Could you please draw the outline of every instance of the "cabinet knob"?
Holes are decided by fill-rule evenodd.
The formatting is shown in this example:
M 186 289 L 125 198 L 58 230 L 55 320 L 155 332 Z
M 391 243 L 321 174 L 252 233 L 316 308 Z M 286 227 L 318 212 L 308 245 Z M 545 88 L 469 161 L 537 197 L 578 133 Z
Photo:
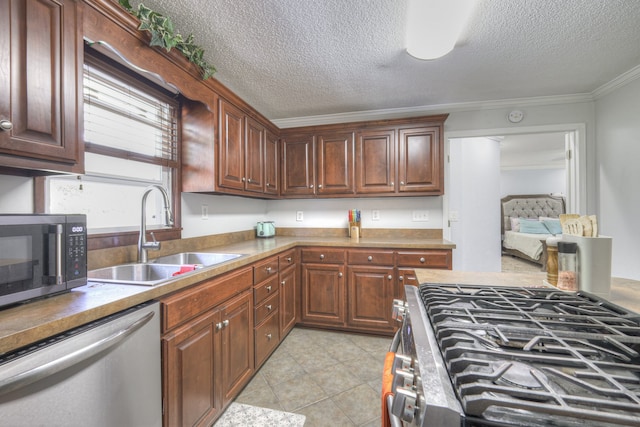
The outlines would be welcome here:
M 419 259 L 420 263 L 425 263 L 425 259 L 426 258 L 422 257 Z
M 271 185 L 271 184 L 267 182 L 266 185 L 268 187 L 272 186 Z
M 222 324 L 223 327 L 227 327 L 229 324 L 229 320 L 227 319 L 223 321 Z
M 286 283 L 287 282 L 283 280 L 281 283 L 281 284 L 283 287 Z
M 11 121 L 5 120 L 0 120 L 0 130 L 7 131 L 12 129 L 13 125 Z
M 343 273 L 341 272 L 339 272 L 338 275 L 339 278 L 342 278 L 343 277 Z
M 370 261 L 374 260 L 373 259 L 373 257 L 372 256 L 368 256 L 367 260 Z
M 244 177 L 242 177 L 242 182 L 245 182 L 246 180 L 246 178 Z
M 271 292 L 272 286 L 270 285 L 266 287 L 267 292 Z
M 309 188 L 313 189 L 314 187 L 314 186 L 312 183 Z
M 321 189 L 323 187 L 322 184 L 319 184 L 318 187 L 319 188 Z
M 320 258 L 322 261 L 325 257 L 325 255 L 323 254 L 322 255 L 321 253 Z
M 216 323 L 215 327 L 217 331 L 221 330 L 223 326 L 222 323 L 223 322 L 220 322 Z
M 400 275 L 399 277 L 399 281 L 403 281 L 404 280 L 404 276 Z
M 292 262 L 292 257 L 287 257 L 286 260 L 289 264 L 290 263 Z
M 403 180 L 402 182 L 401 180 L 400 185 L 404 185 L 405 184 Z
M 390 184 L 392 187 L 394 184 L 393 180 Z
M 272 310 L 272 305 L 267 305 L 266 308 L 269 312 L 270 311 Z
M 267 273 L 271 273 L 272 269 L 272 267 L 268 266 L 270 267 L 266 267 L 266 271 Z
M 272 339 L 272 335 L 273 334 L 270 333 L 266 334 L 266 336 L 267 340 L 271 340 Z
M 388 280 L 392 280 L 392 275 L 388 275 L 387 279 L 388 277 Z

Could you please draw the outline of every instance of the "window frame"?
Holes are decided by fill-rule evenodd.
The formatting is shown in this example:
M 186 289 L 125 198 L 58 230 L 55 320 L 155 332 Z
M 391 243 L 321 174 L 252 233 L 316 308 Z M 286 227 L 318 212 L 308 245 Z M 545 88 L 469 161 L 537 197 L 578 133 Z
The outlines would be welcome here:
M 176 161 L 167 161 L 155 162 L 140 156 L 132 156 L 117 149 L 111 149 L 107 147 L 92 145 L 83 141 L 83 152 L 91 152 L 97 154 L 101 154 L 123 159 L 130 159 L 173 168 L 172 184 L 170 189 L 167 189 L 172 203 L 171 207 L 174 219 L 173 227 L 153 228 L 155 240 L 160 241 L 181 239 L 181 180 L 182 116 L 181 112 L 183 103 L 181 95 L 172 93 L 121 64 L 85 45 L 85 62 L 90 62 L 92 66 L 96 67 L 125 81 L 140 90 L 151 93 L 161 99 L 175 104 L 177 110 L 176 119 L 177 130 L 176 153 Z M 128 226 L 127 229 L 101 232 L 93 232 L 87 235 L 88 250 L 103 249 L 137 244 L 139 234 L 139 230 L 132 230 Z M 46 213 L 46 186 L 45 177 L 34 177 L 34 205 L 36 213 Z M 83 99 L 80 115 L 81 119 L 79 125 L 84 127 L 82 114 L 84 103 Z

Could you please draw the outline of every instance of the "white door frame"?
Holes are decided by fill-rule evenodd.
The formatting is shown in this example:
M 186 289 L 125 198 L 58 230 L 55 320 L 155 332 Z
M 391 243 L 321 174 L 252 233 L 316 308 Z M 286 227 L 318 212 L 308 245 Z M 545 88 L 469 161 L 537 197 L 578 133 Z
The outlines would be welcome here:
M 456 138 L 491 137 L 496 136 L 543 133 L 567 132 L 571 133 L 575 148 L 570 160 L 573 166 L 569 172 L 573 175 L 569 178 L 574 184 L 575 194 L 572 194 L 567 208 L 567 212 L 579 213 L 586 212 L 587 207 L 586 158 L 586 123 L 569 123 L 567 124 L 543 125 L 535 126 L 471 130 L 451 131 L 445 131 L 444 136 L 446 159 L 449 159 L 450 147 L 449 139 Z M 450 166 L 448 161 L 445 161 L 445 193 L 443 197 L 443 237 L 449 240 L 451 236 L 451 230 L 449 222 L 449 201 L 447 191 L 450 181 Z

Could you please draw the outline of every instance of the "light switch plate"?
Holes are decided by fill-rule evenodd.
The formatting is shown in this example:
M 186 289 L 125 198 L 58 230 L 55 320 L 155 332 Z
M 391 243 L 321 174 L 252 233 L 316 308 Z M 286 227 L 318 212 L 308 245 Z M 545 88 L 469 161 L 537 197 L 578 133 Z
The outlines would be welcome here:
M 303 221 L 303 211 L 297 211 L 296 214 L 296 221 Z
M 414 210 L 412 213 L 412 221 L 417 222 L 425 222 L 429 221 L 429 211 L 427 210 Z
M 374 221 L 379 221 L 380 219 L 380 211 L 378 210 L 372 210 L 371 220 Z

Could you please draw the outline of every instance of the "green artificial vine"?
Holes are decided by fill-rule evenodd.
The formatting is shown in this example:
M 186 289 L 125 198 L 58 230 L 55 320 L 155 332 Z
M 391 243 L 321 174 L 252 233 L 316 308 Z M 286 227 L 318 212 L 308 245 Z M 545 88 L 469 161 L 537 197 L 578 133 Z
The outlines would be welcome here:
M 151 34 L 150 46 L 159 46 L 169 51 L 174 48 L 181 52 L 189 61 L 201 68 L 202 72 L 202 78 L 206 80 L 214 75 L 216 71 L 215 67 L 207 63 L 203 58 L 204 50 L 195 44 L 193 34 L 184 39 L 181 34 L 175 33 L 172 21 L 167 17 L 153 11 L 140 3 L 137 10 L 133 8 L 128 0 L 119 0 L 119 4 L 129 12 L 140 20 L 140 24 L 139 29 L 149 31 Z

